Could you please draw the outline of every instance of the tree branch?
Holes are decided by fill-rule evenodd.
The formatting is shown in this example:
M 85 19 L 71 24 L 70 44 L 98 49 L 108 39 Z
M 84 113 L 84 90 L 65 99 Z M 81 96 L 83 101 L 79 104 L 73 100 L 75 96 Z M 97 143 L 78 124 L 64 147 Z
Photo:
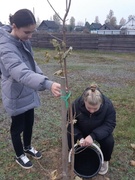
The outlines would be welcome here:
M 63 20 L 60 16 L 55 10 L 49 1 L 49 0 L 46 1 L 48 2 L 50 6 L 57 15 L 61 20 L 62 22 Z

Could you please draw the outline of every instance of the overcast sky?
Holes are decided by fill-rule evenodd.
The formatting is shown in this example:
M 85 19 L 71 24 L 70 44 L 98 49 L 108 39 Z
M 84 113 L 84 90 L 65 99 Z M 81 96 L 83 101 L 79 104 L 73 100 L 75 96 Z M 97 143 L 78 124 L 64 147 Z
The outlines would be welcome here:
M 119 24 L 120 19 L 123 18 L 127 20 L 129 15 L 135 15 L 135 0 L 72 0 L 71 5 L 71 7 L 68 15 L 68 19 L 69 19 L 73 16 L 75 19 L 75 23 L 78 24 L 78 22 L 86 23 L 84 22 L 87 21 L 91 24 L 93 22 L 94 22 L 96 16 L 100 17 L 99 18 L 100 23 L 103 24 L 106 19 L 106 17 L 109 13 L 110 10 L 113 10 L 115 16 L 117 20 L 117 24 Z M 40 19 L 40 21 L 45 20 L 50 20 L 54 14 L 54 12 L 49 5 L 47 1 L 48 0 L 0 0 L 0 20 L 2 23 L 6 23 L 10 22 L 8 20 L 9 14 L 13 14 L 18 10 L 23 8 L 27 8 L 33 11 L 33 6 L 35 10 L 35 17 Z M 63 18 L 65 11 L 66 4 L 66 0 L 50 0 L 50 2 L 54 7 L 61 17 Z

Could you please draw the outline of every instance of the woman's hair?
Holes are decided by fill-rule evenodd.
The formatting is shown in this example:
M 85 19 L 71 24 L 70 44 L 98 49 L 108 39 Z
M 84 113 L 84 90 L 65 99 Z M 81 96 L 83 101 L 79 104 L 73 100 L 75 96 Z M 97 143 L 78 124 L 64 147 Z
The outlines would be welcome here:
M 84 92 L 83 97 L 84 101 L 90 104 L 91 105 L 95 105 L 102 104 L 102 96 L 99 90 L 98 91 L 98 87 L 97 84 L 93 83 L 92 83 L 90 87 L 91 88 L 89 88 Z
M 12 26 L 13 22 L 15 24 L 17 28 L 26 27 L 31 25 L 36 24 L 36 22 L 35 18 L 33 14 L 30 10 L 26 9 L 21 9 L 17 11 L 14 15 L 10 15 L 9 18 L 10 23 Z

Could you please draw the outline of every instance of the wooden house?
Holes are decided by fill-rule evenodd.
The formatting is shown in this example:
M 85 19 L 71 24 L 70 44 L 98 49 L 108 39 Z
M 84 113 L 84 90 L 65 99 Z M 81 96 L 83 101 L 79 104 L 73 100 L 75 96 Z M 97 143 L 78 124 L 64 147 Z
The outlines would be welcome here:
M 91 31 L 95 31 L 100 29 L 102 25 L 99 23 L 91 23 L 90 27 L 89 25 L 89 30 Z
M 116 28 L 110 24 L 109 23 L 105 23 L 105 24 L 101 26 L 99 30 L 115 30 Z
M 85 28 L 89 31 L 96 31 L 100 29 L 102 25 L 99 23 L 93 23 L 89 24 L 89 22 L 86 22 L 85 24 Z
M 121 32 L 121 34 L 126 34 L 124 35 L 129 34 L 135 35 L 135 18 L 132 18 L 120 28 Z
M 58 23 L 57 25 L 55 21 L 45 20 L 44 19 L 38 27 L 37 30 L 40 31 L 53 32 L 59 32 L 59 27 Z

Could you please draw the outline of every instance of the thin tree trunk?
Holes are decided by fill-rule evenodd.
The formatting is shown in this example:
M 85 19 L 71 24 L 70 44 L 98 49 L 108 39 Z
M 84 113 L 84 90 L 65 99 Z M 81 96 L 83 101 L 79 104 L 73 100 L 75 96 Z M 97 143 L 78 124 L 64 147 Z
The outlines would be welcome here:
M 71 180 L 75 179 L 74 178 L 74 152 L 75 154 L 74 147 L 74 128 L 73 119 L 72 108 L 72 104 L 70 104 L 70 110 L 69 108 L 70 114 L 69 112 L 70 116 L 71 130 L 71 139 L 72 147 L 71 160 Z M 70 99 L 69 100 L 70 102 Z
M 63 180 L 69 180 L 68 165 L 68 150 L 67 135 L 67 126 L 66 128 L 67 120 L 67 113 L 66 104 L 64 100 L 62 98 L 61 102 L 62 112 L 62 170 Z M 61 77 L 61 83 L 62 97 L 66 96 L 66 95 L 65 86 L 66 88 L 65 81 L 65 77 Z

